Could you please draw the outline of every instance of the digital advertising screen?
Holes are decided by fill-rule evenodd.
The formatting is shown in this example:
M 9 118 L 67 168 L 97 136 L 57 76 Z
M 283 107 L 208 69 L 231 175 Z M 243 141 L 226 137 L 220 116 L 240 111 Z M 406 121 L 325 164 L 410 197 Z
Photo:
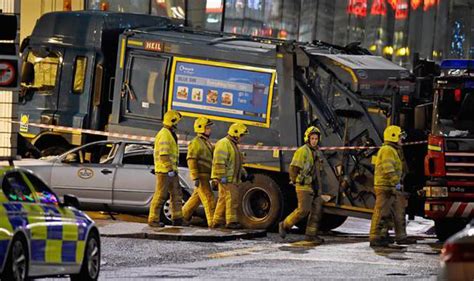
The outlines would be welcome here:
M 172 73 L 168 103 L 168 108 L 179 111 L 185 116 L 197 117 L 206 116 L 212 119 L 232 122 L 239 121 L 245 124 L 263 127 L 270 127 L 270 117 L 271 103 L 276 72 L 272 69 L 253 67 L 242 65 L 194 59 L 175 57 L 172 66 Z

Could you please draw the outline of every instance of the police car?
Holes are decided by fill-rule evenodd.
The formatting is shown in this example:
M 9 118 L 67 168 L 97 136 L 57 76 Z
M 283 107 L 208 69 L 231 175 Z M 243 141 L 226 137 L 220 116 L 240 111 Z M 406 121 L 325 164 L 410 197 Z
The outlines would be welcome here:
M 60 202 L 58 197 L 45 183 L 32 173 L 26 170 L 12 167 L 0 167 L 0 180 L 1 184 L 0 199 L 0 270 L 2 280 L 24 280 L 31 277 L 65 275 L 70 275 L 71 280 L 97 280 L 100 268 L 100 243 L 99 232 L 93 221 L 85 214 L 76 208 L 79 204 L 76 197 L 65 195 L 64 201 Z

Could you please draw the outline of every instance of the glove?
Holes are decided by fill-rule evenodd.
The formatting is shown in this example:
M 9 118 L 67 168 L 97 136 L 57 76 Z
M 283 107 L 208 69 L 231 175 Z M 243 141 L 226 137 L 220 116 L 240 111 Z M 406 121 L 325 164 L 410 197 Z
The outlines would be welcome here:
M 174 171 L 170 171 L 167 173 L 168 177 L 175 177 L 176 176 L 176 172 Z
M 194 186 L 197 187 L 201 184 L 200 183 L 199 179 L 195 179 L 194 182 Z
M 397 183 L 395 187 L 395 188 L 397 191 L 401 191 L 403 186 L 401 183 Z
M 227 183 L 227 179 L 228 178 L 225 177 L 221 178 L 220 182 L 223 184 L 226 184 Z
M 218 189 L 218 181 L 215 179 L 214 178 L 211 182 L 211 187 L 213 191 L 217 191 Z

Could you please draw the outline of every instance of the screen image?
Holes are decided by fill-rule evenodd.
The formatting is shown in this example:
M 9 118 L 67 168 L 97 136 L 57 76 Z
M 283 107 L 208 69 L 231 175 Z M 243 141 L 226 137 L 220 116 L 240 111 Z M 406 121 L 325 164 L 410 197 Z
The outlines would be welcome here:
M 181 112 L 184 116 L 194 116 L 203 115 L 214 119 L 226 121 L 240 121 L 247 124 L 265 127 L 269 127 L 271 102 L 275 77 L 275 70 L 242 65 L 175 57 L 173 64 L 168 107 Z

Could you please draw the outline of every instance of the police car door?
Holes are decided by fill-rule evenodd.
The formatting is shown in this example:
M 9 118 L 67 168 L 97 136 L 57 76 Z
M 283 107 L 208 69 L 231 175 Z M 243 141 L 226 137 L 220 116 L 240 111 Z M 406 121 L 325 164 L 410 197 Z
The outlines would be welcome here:
M 85 239 L 86 225 L 77 222 L 74 212 L 70 209 L 59 205 L 59 199 L 55 193 L 41 180 L 33 174 L 25 171 L 24 174 L 31 184 L 31 188 L 34 193 L 39 206 L 43 211 L 44 218 L 43 231 L 45 231 L 45 246 L 44 261 L 48 267 L 45 273 L 50 274 L 54 273 L 57 274 L 74 272 L 78 270 L 82 261 Z M 51 268 L 48 266 L 62 264 L 59 266 L 55 266 Z M 34 254 L 36 250 L 31 253 Z
M 115 165 L 108 161 L 109 155 L 115 151 L 116 144 L 112 142 L 95 142 L 71 151 L 54 163 L 52 170 L 51 185 L 60 196 L 70 193 L 78 197 L 82 205 L 86 207 L 91 206 L 101 206 L 112 203 L 112 185 L 116 169 Z

